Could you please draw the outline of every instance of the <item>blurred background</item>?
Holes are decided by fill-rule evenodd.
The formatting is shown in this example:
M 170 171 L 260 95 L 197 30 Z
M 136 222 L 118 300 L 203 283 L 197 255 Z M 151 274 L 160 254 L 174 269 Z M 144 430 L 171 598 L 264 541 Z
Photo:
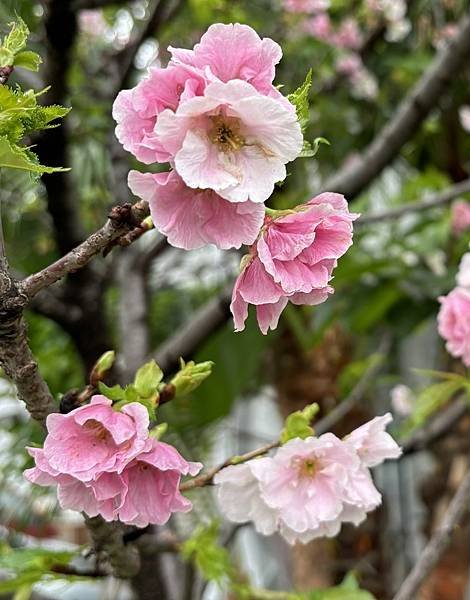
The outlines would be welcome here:
M 470 62 L 466 60 L 414 124 L 406 127 L 398 148 L 390 150 L 384 163 L 358 184 L 336 179 L 355 211 L 367 216 L 397 209 L 395 216 L 357 224 L 353 246 L 335 270 L 335 295 L 320 307 L 287 307 L 277 330 L 263 337 L 251 319 L 244 333 L 234 334 L 227 304 L 241 255 L 209 247 L 189 253 L 170 247 L 155 230 L 128 248 L 116 250 L 37 296 L 28 314 L 29 336 L 42 373 L 55 396 L 85 384 L 87 373 L 99 355 L 111 348 L 118 352 L 118 378 L 126 383 L 146 358 L 154 357 L 169 375 L 176 367 L 178 358 L 215 361 L 214 374 L 189 398 L 163 406 L 159 417 L 170 425 L 166 438 L 188 458 L 210 464 L 257 447 L 277 437 L 286 414 L 317 401 L 324 415 L 336 407 L 362 382 L 359 401 L 332 429 L 341 436 L 377 413 L 394 412 L 396 436 L 406 436 L 454 403 L 455 388 L 429 393 L 431 377 L 413 369 L 437 369 L 464 374 L 461 363 L 448 357 L 436 329 L 437 297 L 453 288 L 457 266 L 470 241 L 470 223 L 457 213 L 470 200 Z M 73 107 L 64 124 L 31 140 L 43 164 L 73 168 L 38 180 L 20 172 L 0 171 L 0 197 L 8 258 L 18 277 L 41 269 L 103 224 L 111 205 L 133 200 L 125 182 L 130 168 L 146 168 L 124 152 L 115 139 L 111 109 L 118 90 L 134 86 L 150 65 L 167 65 L 167 46 L 192 47 L 212 22 L 244 22 L 281 44 L 284 54 L 275 79 L 286 94 L 298 87 L 312 68 L 308 138 L 325 137 L 331 145 L 321 145 L 317 156 L 290 164 L 288 177 L 272 198 L 272 207 L 286 208 L 306 201 L 361 160 L 361 152 L 383 136 L 383 128 L 395 118 L 397 108 L 450 44 L 470 5 L 460 0 L 0 0 L 0 30 L 20 14 L 32 31 L 30 46 L 45 59 L 38 75 L 19 70 L 9 80 L 38 91 L 49 86 L 43 101 Z M 263 538 L 250 527 L 222 526 L 222 538 L 244 576 L 257 586 L 274 590 L 305 590 L 333 586 L 354 570 L 364 588 L 380 599 L 390 599 L 420 554 L 470 463 L 470 417 L 462 409 L 442 435 L 424 448 L 411 445 L 404 459 L 375 470 L 375 478 L 385 503 L 360 527 L 345 526 L 338 537 L 291 548 L 278 537 Z M 0 381 L 0 548 L 44 546 L 67 550 L 88 541 L 80 515 L 59 511 L 53 490 L 32 487 L 20 475 L 29 462 L 23 447 L 43 441 L 40 429 L 31 422 L 7 380 Z M 147 560 L 147 580 L 130 586 L 111 580 L 42 583 L 34 588 L 34 597 L 71 599 L 118 598 L 230 599 L 223 587 L 203 581 L 194 569 L 164 547 Z M 418 600 L 469 600 L 470 524 L 467 520 L 421 592 Z M 191 535 L 197 522 L 219 517 L 210 488 L 192 493 L 195 510 L 153 534 L 160 539 L 181 539 Z M 430 198 L 443 200 L 425 211 L 399 210 Z

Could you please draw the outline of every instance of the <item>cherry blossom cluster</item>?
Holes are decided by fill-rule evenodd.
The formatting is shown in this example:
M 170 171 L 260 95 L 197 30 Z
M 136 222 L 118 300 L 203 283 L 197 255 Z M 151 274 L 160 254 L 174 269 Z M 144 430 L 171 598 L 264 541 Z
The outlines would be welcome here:
M 466 366 L 470 367 L 470 253 L 465 253 L 461 261 L 457 277 L 457 286 L 448 294 L 439 298 L 441 304 L 437 319 L 439 333 L 446 341 L 446 349 L 453 356 L 461 359 Z
M 294 105 L 273 85 L 276 66 L 283 54 L 279 45 L 269 38 L 261 39 L 250 26 L 216 24 L 209 28 L 192 50 L 169 48 L 171 59 L 166 68 L 151 68 L 148 75 L 133 89 L 121 91 L 114 104 L 113 115 L 117 122 L 116 135 L 125 148 L 145 164 L 170 164 L 170 171 L 154 173 L 130 172 L 128 182 L 133 193 L 149 202 L 153 222 L 173 246 L 189 250 L 211 243 L 222 249 L 250 246 L 249 252 L 242 262 L 242 270 L 234 289 L 232 308 L 237 331 L 243 329 L 249 304 L 256 305 L 259 325 L 263 333 L 276 326 L 280 314 L 289 300 L 297 304 L 317 304 L 324 301 L 333 290 L 329 285 L 336 262 L 352 243 L 352 222 L 356 216 L 350 215 L 345 198 L 335 194 L 324 194 L 290 211 L 265 211 L 264 203 L 273 193 L 275 185 L 286 178 L 286 164 L 300 155 L 303 145 L 303 136 Z
M 58 500 L 61 508 L 82 511 L 91 517 L 100 515 L 107 521 L 119 520 L 126 524 L 144 527 L 151 523 L 161 525 L 167 522 L 173 512 L 190 512 L 192 503 L 180 494 L 179 487 L 181 475 L 196 475 L 202 467 L 201 463 L 188 462 L 171 446 L 149 436 L 149 416 L 146 408 L 138 402 L 129 403 L 119 411 L 113 409 L 111 399 L 98 395 L 91 398 L 90 404 L 78 408 L 67 414 L 50 414 L 47 419 L 47 435 L 43 448 L 27 448 L 36 466 L 25 471 L 25 476 L 30 482 L 42 486 L 56 485 L 58 489 Z
M 306 543 L 318 537 L 332 537 L 339 533 L 342 523 L 348 522 L 358 525 L 366 518 L 366 514 L 380 505 L 381 497 L 373 482 L 369 469 L 388 459 L 397 458 L 402 450 L 384 429 L 392 419 L 390 413 L 362 425 L 342 440 L 329 432 L 318 437 L 298 438 L 290 440 L 278 449 L 274 456 L 255 459 L 245 463 L 226 467 L 214 477 L 220 509 L 229 520 L 240 523 L 252 521 L 257 531 L 266 536 L 278 531 L 290 544 L 297 542 Z
M 458 236 L 465 232 L 470 230 L 470 202 L 463 200 L 458 200 L 453 203 L 451 213 L 451 228 L 454 235 Z

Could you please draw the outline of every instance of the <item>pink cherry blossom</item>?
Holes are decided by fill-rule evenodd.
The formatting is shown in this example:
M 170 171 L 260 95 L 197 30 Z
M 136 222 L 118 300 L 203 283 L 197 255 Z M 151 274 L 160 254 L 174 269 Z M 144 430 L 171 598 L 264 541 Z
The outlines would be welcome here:
M 466 366 L 470 366 L 470 289 L 461 287 L 457 287 L 446 296 L 441 296 L 439 299 L 441 306 L 437 317 L 439 334 L 446 340 L 446 350 L 453 356 L 461 359 Z
M 301 151 L 303 138 L 296 115 L 274 99 L 262 95 L 250 84 L 240 80 L 233 80 L 227 83 L 212 83 L 207 86 L 203 97 L 195 97 L 180 104 L 175 112 L 168 109 L 160 113 L 155 130 L 157 140 L 170 156 L 177 172 L 190 188 L 211 189 L 224 198 L 234 202 L 243 202 L 248 199 L 254 202 L 264 202 L 273 192 L 275 183 L 284 179 L 286 175 L 286 163 L 296 158 Z
M 149 202 L 152 219 L 157 229 L 167 236 L 170 244 L 188 250 L 197 248 L 211 243 L 222 249 L 238 248 L 243 244 L 253 244 L 264 221 L 264 206 L 250 201 L 234 203 L 224 199 L 211 190 L 193 189 L 188 187 L 176 172 L 153 174 L 130 171 L 128 183 L 133 193 Z
M 333 38 L 333 31 L 331 21 L 329 15 L 326 13 L 321 13 L 307 20 L 303 25 L 305 32 L 309 34 L 313 37 L 325 42 L 330 43 Z
M 392 421 L 392 415 L 389 413 L 375 418 L 356 429 L 350 434 L 346 438 L 347 443 L 352 445 L 360 458 L 362 463 L 367 467 L 373 467 L 383 462 L 384 460 L 398 458 L 401 454 L 401 450 L 390 434 L 385 431 L 386 426 Z
M 363 37 L 356 20 L 353 18 L 346 18 L 341 24 L 338 30 L 332 38 L 333 45 L 334 45 L 340 48 L 347 48 L 353 50 L 357 50 L 361 45 Z
M 173 512 L 187 512 L 191 510 L 192 503 L 180 494 L 179 489 L 181 475 L 196 475 L 202 467 L 201 463 L 188 462 L 170 445 L 152 440 L 153 444 L 150 451 L 139 454 L 134 461 L 127 466 L 122 475 L 127 492 L 118 510 L 118 517 L 121 522 L 139 527 L 146 527 L 149 523 L 161 525 L 167 522 Z
M 330 4 L 330 0 L 283 0 L 283 7 L 287 12 L 298 13 L 313 13 L 325 11 L 329 8 Z
M 453 203 L 451 211 L 451 225 L 452 231 L 454 235 L 458 236 L 470 229 L 470 203 L 465 200 L 459 200 Z
M 282 57 L 282 51 L 279 45 L 270 38 L 261 39 L 254 29 L 246 25 L 240 24 L 219 24 L 211 25 L 198 44 L 191 50 L 169 47 L 172 57 L 170 64 L 187 65 L 203 70 L 207 74 L 209 79 L 227 82 L 236 79 L 248 82 L 260 93 L 277 97 L 281 94 L 272 85 L 275 74 L 275 67 Z
M 458 287 L 465 288 L 470 290 L 470 252 L 466 252 L 463 256 L 460 262 L 456 279 Z
M 381 497 L 374 485 L 368 468 L 352 442 L 339 439 L 330 432 L 317 438 L 311 437 L 304 440 L 297 438 L 291 440 L 279 448 L 274 456 L 249 461 L 244 464 L 230 466 L 220 471 L 214 478 L 220 509 L 229 520 L 240 523 L 252 521 L 257 531 L 268 536 L 277 530 L 291 544 L 297 542 L 306 543 L 318 537 L 330 537 L 338 534 L 343 522 L 350 522 L 357 525 L 366 518 L 366 514 L 377 507 L 381 501 Z M 386 457 L 397 457 L 396 445 L 384 452 L 383 427 L 373 424 L 371 437 L 360 432 L 356 436 L 369 441 L 375 452 L 375 465 Z
M 359 55 L 354 53 L 350 53 L 342 56 L 337 60 L 336 66 L 339 73 L 349 76 L 353 77 L 363 68 L 363 64 L 361 59 Z
M 337 259 L 345 253 L 352 243 L 352 221 L 358 216 L 348 211 L 347 203 L 342 195 L 331 193 L 323 193 L 290 214 L 276 218 L 267 217 L 259 239 L 251 249 L 234 287 L 231 306 L 236 331 L 243 330 L 248 313 L 248 303 L 256 306 L 258 322 L 262 332 L 266 333 L 269 328 L 275 329 L 280 315 L 287 303 L 314 305 L 324 302 L 333 291 L 329 284 Z
M 111 401 L 103 396 L 94 396 L 89 404 L 74 410 L 67 414 L 52 413 L 47 419 L 48 435 L 44 444 L 44 456 L 51 468 L 60 473 L 70 475 L 81 481 L 89 481 L 96 478 L 97 474 L 107 471 L 120 472 L 136 455 L 149 447 L 148 432 L 149 419 L 147 411 L 141 404 L 135 403 L 128 404 L 120 411 L 113 410 Z
M 132 153 L 140 161 L 147 164 L 155 162 L 166 162 L 169 158 L 168 154 L 155 138 L 154 131 L 158 116 L 164 109 L 175 110 L 180 102 L 202 93 L 206 84 L 203 74 L 196 69 L 184 66 L 174 66 L 163 69 L 154 67 L 149 70 L 148 77 L 142 80 L 135 88 L 120 91 L 113 105 L 113 117 L 117 123 L 116 136 L 126 150 Z

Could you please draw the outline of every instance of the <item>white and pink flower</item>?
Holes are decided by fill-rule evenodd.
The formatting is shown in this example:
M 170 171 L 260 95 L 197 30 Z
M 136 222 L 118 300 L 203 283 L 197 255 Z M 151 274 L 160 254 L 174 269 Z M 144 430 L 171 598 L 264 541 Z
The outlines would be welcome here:
M 377 465 L 389 458 L 397 458 L 401 453 L 400 447 L 383 431 L 390 418 L 386 415 L 374 420 L 351 433 L 344 442 L 331 433 L 324 434 L 318 438 L 292 439 L 278 449 L 273 457 L 267 457 L 228 467 L 219 472 L 214 478 L 220 508 L 228 519 L 235 522 L 252 521 L 257 531 L 267 536 L 277 531 L 291 544 L 297 542 L 306 543 L 318 537 L 330 537 L 338 534 L 343 522 L 350 522 L 357 525 L 365 519 L 368 512 L 380 505 L 381 497 L 374 485 L 367 465 Z

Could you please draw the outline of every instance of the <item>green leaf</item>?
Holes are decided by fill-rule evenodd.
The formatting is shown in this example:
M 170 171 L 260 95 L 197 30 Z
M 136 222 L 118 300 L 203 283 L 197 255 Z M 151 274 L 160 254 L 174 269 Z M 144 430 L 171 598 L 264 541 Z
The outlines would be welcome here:
M 317 590 L 307 593 L 305 597 L 308 600 L 374 600 L 374 597 L 369 591 L 361 590 L 355 577 L 354 574 L 348 574 L 340 585 L 335 587 L 322 590 Z
M 233 577 L 233 569 L 228 551 L 218 543 L 219 527 L 219 522 L 215 521 L 207 526 L 199 526 L 192 537 L 186 540 L 181 547 L 181 555 L 183 559 L 193 561 L 205 579 L 219 583 L 224 579 Z
M 4 47 L 0 47 L 0 67 L 5 67 L 12 66 L 14 62 L 15 57 L 13 53 L 11 51 Z
M 18 16 L 17 22 L 10 23 L 11 30 L 4 39 L 2 45 L 2 46 L 10 51 L 14 54 L 16 54 L 22 50 L 26 45 L 27 40 L 29 35 L 29 30 L 25 22 Z
M 330 145 L 330 142 L 326 138 L 318 137 L 313 140 L 313 143 L 309 142 L 308 140 L 304 139 L 303 146 L 301 153 L 299 154 L 299 158 L 309 158 L 314 156 L 317 154 L 320 144 Z
M 143 398 L 148 398 L 157 395 L 159 385 L 163 378 L 163 372 L 154 360 L 152 360 L 139 368 L 136 374 L 134 384 L 135 388 L 140 396 Z
M 13 66 L 18 67 L 24 68 L 31 71 L 39 71 L 39 66 L 42 62 L 41 57 L 36 53 L 32 51 L 25 51 L 17 53 L 14 59 Z
M 437 379 L 459 381 L 463 383 L 470 381 L 461 375 L 456 373 L 440 371 L 436 370 L 428 369 L 413 368 L 412 371 L 424 377 L 429 377 Z
M 292 93 L 287 96 L 287 98 L 295 107 L 297 116 L 303 133 L 304 132 L 309 121 L 309 92 L 312 82 L 312 69 L 310 69 L 307 74 L 303 84 Z
M 40 164 L 35 155 L 26 148 L 23 148 L 11 143 L 6 137 L 0 137 L 0 168 L 4 167 L 28 171 L 36 174 L 49 173 L 60 171 L 67 171 L 70 169 L 47 167 Z
M 314 430 L 311 426 L 312 421 L 319 410 L 319 407 L 317 403 L 313 403 L 300 410 L 294 412 L 287 417 L 285 421 L 285 424 L 280 437 L 282 445 L 291 439 L 297 438 L 304 439 L 313 435 L 314 435 Z
M 432 415 L 449 401 L 451 397 L 461 389 L 465 388 L 466 380 L 457 379 L 459 380 L 450 379 L 430 386 L 423 390 L 417 397 L 413 407 L 413 412 L 403 425 L 400 432 L 403 435 L 407 435 L 425 423 Z
M 168 429 L 168 423 L 164 422 L 152 428 L 149 433 L 149 436 L 155 439 L 160 440 L 164 435 Z
M 125 399 L 125 391 L 121 386 L 117 385 L 110 387 L 100 381 L 98 383 L 98 388 L 101 393 L 102 394 L 111 400 L 116 401 L 120 401 Z
M 197 389 L 205 379 L 207 379 L 211 374 L 214 363 L 211 361 L 206 361 L 199 363 L 192 361 L 185 363 L 181 359 L 181 366 L 180 370 L 173 378 L 170 383 L 175 386 L 175 397 L 182 397 L 187 395 Z

